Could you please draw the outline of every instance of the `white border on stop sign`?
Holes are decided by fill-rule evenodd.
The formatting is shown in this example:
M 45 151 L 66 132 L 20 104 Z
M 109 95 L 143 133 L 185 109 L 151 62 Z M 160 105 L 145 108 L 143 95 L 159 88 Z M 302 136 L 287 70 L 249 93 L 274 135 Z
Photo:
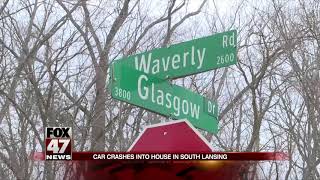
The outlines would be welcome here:
M 208 142 L 206 138 L 204 138 L 200 132 L 195 128 L 194 127 L 187 119 L 182 119 L 178 120 L 174 120 L 169 122 L 160 123 L 146 126 L 144 129 L 134 141 L 127 151 L 131 151 L 132 149 L 147 129 L 161 126 L 166 125 L 174 124 L 184 122 L 195 132 L 198 136 L 211 150 L 213 153 L 213 148 L 209 142 Z

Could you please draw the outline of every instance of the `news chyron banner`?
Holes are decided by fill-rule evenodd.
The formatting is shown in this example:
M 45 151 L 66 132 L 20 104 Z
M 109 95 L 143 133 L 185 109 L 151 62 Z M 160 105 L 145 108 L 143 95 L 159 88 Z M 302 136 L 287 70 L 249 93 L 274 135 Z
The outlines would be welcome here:
M 285 153 L 281 152 L 206 152 L 202 151 L 198 152 L 187 152 L 183 151 L 167 152 L 162 151 L 156 152 L 142 152 L 138 151 L 130 152 L 81 152 L 73 151 L 72 144 L 72 127 L 46 127 L 45 132 L 45 144 L 46 146 L 43 160 L 74 160 L 78 161 L 95 160 L 109 160 L 139 162 L 155 161 L 162 162 L 170 163 L 178 161 L 205 161 L 216 160 L 251 161 L 278 160 L 287 160 L 289 156 Z
M 72 160 L 72 140 L 71 142 L 72 134 L 72 128 L 70 127 L 46 127 L 45 134 L 45 143 L 46 147 L 45 150 L 45 160 Z

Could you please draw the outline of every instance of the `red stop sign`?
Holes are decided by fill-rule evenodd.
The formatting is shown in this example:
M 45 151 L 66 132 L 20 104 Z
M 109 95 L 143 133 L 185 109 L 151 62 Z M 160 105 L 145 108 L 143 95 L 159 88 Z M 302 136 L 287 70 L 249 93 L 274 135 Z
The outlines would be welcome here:
M 175 120 L 175 121 L 148 126 L 144 130 L 132 144 L 128 151 L 133 152 L 165 152 L 169 153 L 180 152 L 212 152 L 212 148 L 206 139 L 186 120 Z

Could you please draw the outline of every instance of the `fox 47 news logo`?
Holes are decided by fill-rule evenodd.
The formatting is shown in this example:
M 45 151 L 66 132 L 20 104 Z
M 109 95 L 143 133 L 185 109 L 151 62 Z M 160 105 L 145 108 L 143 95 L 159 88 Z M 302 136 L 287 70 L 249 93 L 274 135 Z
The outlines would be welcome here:
M 46 127 L 45 136 L 45 141 L 46 147 L 45 152 L 46 154 L 45 159 L 48 160 L 71 160 L 72 158 L 72 145 L 71 147 L 72 128 L 70 127 Z

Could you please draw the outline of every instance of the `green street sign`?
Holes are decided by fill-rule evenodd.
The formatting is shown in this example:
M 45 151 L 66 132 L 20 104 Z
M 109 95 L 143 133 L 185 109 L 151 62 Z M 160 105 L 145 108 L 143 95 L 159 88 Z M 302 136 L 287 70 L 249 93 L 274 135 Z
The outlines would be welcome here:
M 214 35 L 180 43 L 164 48 L 155 49 L 142 53 L 123 58 L 117 61 L 117 63 L 121 63 L 150 75 L 154 75 L 161 79 L 172 79 L 207 71 L 210 70 L 228 66 L 236 63 L 236 49 L 237 35 L 235 30 L 233 30 Z
M 127 102 L 174 119 L 181 119 L 186 118 L 196 127 L 215 133 L 218 131 L 218 110 L 217 103 L 209 100 L 202 96 L 189 90 L 179 86 L 170 84 L 169 80 L 210 70 L 228 66 L 236 63 L 236 52 L 237 32 L 233 30 L 173 45 L 169 47 L 156 49 L 124 58 L 121 59 L 112 64 L 111 73 L 111 81 L 110 86 L 113 98 Z
M 115 63 L 112 65 L 111 90 L 113 98 L 133 104 L 138 106 L 175 119 L 182 119 L 187 118 L 194 126 L 208 131 L 215 134 L 218 130 L 217 114 L 218 110 L 217 104 L 194 92 L 179 86 L 171 84 L 166 80 L 161 79 L 153 75 L 150 75 L 127 66 L 121 63 Z

